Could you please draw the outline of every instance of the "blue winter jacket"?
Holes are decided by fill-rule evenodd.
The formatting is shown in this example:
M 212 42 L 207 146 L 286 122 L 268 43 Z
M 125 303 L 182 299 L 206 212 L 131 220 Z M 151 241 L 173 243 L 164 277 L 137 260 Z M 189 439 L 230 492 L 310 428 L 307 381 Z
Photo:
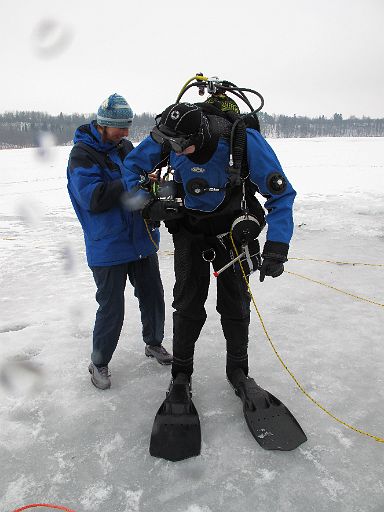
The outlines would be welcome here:
M 293 233 L 293 223 L 292 208 L 296 193 L 286 177 L 278 160 L 273 150 L 260 133 L 253 129 L 247 128 L 247 155 L 249 170 L 249 178 L 259 191 L 266 199 L 264 206 L 267 211 L 266 220 L 268 225 L 267 236 L 267 241 L 289 244 Z M 226 138 L 220 138 L 216 150 L 209 161 L 203 164 L 196 164 L 189 157 L 182 155 L 178 156 L 172 151 L 170 157 L 170 162 L 174 171 L 174 180 L 182 184 L 185 195 L 184 204 L 187 212 L 213 212 L 223 203 L 226 191 L 222 189 L 228 184 L 229 142 Z M 149 136 L 124 159 L 124 167 L 134 172 L 123 171 L 124 180 L 127 190 L 132 190 L 137 186 L 142 171 L 150 171 L 160 161 L 161 147 Z M 194 195 L 189 192 L 188 183 L 195 178 L 202 178 L 208 182 L 209 188 L 221 189 L 217 191 L 211 191 L 198 195 Z M 275 191 L 271 184 L 274 174 L 282 177 L 284 185 L 282 190 Z
M 123 165 L 124 157 L 134 148 L 131 142 L 124 140 L 118 145 L 109 142 L 103 143 L 94 121 L 90 124 L 79 127 L 75 132 L 74 145 L 71 151 L 67 168 L 68 190 L 74 209 L 83 229 L 86 249 L 87 260 L 89 267 L 110 266 L 138 260 L 156 252 L 159 241 L 159 232 L 158 228 L 149 227 L 152 241 L 139 211 L 134 211 L 124 208 L 121 201 L 122 195 L 125 191 L 124 183 L 122 179 L 122 172 L 127 173 Z

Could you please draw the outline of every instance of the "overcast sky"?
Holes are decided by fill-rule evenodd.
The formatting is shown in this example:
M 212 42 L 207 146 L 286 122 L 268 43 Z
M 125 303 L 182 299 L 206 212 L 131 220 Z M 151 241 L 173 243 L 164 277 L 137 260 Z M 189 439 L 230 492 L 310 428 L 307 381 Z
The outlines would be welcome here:
M 102 101 L 111 93 L 118 92 L 126 98 L 135 112 L 159 112 L 175 100 L 183 84 L 197 72 L 231 81 L 240 86 L 257 89 L 265 98 L 264 112 L 280 114 L 316 116 L 322 114 L 328 117 L 337 112 L 345 117 L 356 116 L 384 117 L 384 38 L 383 34 L 384 0 L 256 0 L 236 1 L 128 0 L 103 1 L 77 0 L 0 0 L 0 33 L 3 41 L 0 47 L 1 77 L 0 112 L 19 110 L 38 110 L 52 113 L 95 112 Z M 184 96 L 185 100 L 199 101 L 197 94 Z

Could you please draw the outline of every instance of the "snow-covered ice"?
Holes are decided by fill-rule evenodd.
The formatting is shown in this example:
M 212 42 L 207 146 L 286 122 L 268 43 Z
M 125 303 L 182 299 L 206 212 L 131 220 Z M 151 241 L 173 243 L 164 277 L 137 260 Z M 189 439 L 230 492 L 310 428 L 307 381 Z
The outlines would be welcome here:
M 66 163 L 70 147 L 59 147 L 44 157 L 32 149 L 0 150 L 0 511 L 7 512 L 29 503 L 46 502 L 64 505 L 78 512 L 236 512 L 380 512 L 384 510 L 384 445 L 350 430 L 331 419 L 301 393 L 274 354 L 253 311 L 250 340 L 251 375 L 289 407 L 307 434 L 309 440 L 294 452 L 264 452 L 248 432 L 240 403 L 225 379 L 225 346 L 215 305 L 214 277 L 207 305 L 208 318 L 197 346 L 194 380 L 194 402 L 201 416 L 202 456 L 177 463 L 152 458 L 147 450 L 154 416 L 163 399 L 170 376 L 169 367 L 162 367 L 144 356 L 137 303 L 129 286 L 126 295 L 126 318 L 118 348 L 111 363 L 112 388 L 104 393 L 92 387 L 87 369 L 95 310 L 95 286 L 85 260 L 81 229 L 66 193 Z M 270 141 L 298 193 L 295 209 L 296 228 L 291 248 L 290 259 L 285 268 L 383 305 L 384 299 L 384 267 L 335 264 L 308 260 L 313 259 L 384 264 L 384 138 L 326 138 L 322 139 L 279 139 Z M 260 284 L 255 274 L 251 279 L 251 287 L 269 333 L 285 363 L 312 396 L 342 420 L 377 436 L 384 437 L 383 306 L 364 302 L 288 273 Z M 159 256 L 167 301 L 166 346 L 171 348 L 171 306 L 173 278 L 172 241 L 164 228 Z

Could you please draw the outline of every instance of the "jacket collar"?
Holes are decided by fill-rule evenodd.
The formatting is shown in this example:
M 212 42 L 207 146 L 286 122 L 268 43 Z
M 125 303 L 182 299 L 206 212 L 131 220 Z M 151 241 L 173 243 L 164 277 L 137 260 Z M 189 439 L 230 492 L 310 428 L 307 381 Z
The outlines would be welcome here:
M 116 144 L 111 142 L 102 143 L 101 135 L 98 131 L 96 127 L 96 121 L 93 121 L 89 124 L 83 125 L 78 128 L 75 133 L 74 139 L 74 143 L 82 142 L 90 146 L 96 150 L 102 152 L 108 152 L 115 148 L 116 148 Z

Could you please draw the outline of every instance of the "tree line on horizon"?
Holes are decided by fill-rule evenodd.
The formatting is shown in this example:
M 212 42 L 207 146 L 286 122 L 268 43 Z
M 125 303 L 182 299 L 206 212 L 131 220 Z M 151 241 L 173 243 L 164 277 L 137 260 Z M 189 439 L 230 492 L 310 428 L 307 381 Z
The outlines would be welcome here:
M 358 118 L 353 116 L 344 120 L 342 114 L 335 113 L 333 117 L 327 119 L 324 115 L 314 118 L 303 116 L 270 115 L 260 111 L 258 115 L 263 136 L 269 138 L 299 138 L 322 137 L 384 137 L 384 118 L 374 119 L 367 117 Z M 43 112 L 29 111 L 18 111 L 0 114 L 0 149 L 15 148 L 38 147 L 42 134 L 50 133 L 56 145 L 71 145 L 76 128 L 96 118 L 96 114 L 61 114 L 53 116 Z M 136 114 L 128 137 L 135 142 L 139 142 L 148 135 L 155 122 L 155 115 L 151 113 Z

